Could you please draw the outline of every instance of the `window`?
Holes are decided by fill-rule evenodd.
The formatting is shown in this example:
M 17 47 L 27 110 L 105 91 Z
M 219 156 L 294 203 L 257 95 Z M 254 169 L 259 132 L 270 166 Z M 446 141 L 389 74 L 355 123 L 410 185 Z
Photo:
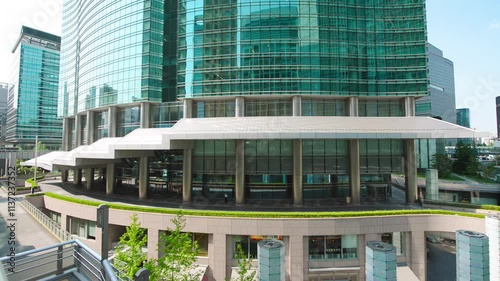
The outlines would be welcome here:
M 405 233 L 401 232 L 396 232 L 392 233 L 383 233 L 381 236 L 381 241 L 392 245 L 396 248 L 396 254 L 397 256 L 401 256 L 405 255 Z
M 81 238 L 90 239 L 95 240 L 96 222 L 86 220 L 77 218 L 71 217 L 68 216 L 68 227 L 70 231 L 71 235 L 75 235 Z
M 250 236 L 233 236 L 233 258 L 237 258 L 237 253 L 236 253 L 238 245 L 241 245 L 243 251 L 247 256 L 248 257 L 252 259 L 257 259 L 257 245 L 259 241 L 267 239 L 271 239 L 282 240 L 282 236 L 263 236 L 254 235 Z
M 358 242 L 357 235 L 331 235 L 329 236 L 313 236 L 309 237 L 309 259 L 353 259 L 357 258 L 357 252 Z

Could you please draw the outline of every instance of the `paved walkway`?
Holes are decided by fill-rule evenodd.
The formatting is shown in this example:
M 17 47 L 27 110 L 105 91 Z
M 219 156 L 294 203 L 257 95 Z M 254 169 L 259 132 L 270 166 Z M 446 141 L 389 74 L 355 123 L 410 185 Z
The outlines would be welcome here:
M 24 209 L 20 204 L 16 202 L 15 217 L 9 217 L 7 193 L 4 190 L 0 188 L 0 257 L 6 256 L 10 253 L 10 249 L 13 245 L 8 244 L 11 233 L 8 227 L 11 223 L 15 223 L 15 251 L 18 253 L 36 248 L 39 248 L 52 245 L 59 243 L 59 241 L 51 234 L 36 220 L 28 213 Z M 7 221 L 12 218 L 17 220 L 15 221 Z
M 138 199 L 138 194 L 129 194 L 123 193 L 118 187 L 115 191 L 121 194 L 106 195 L 103 186 L 96 183 L 94 188 L 95 190 L 86 190 L 83 185 L 77 186 L 70 182 L 62 183 L 59 179 L 44 181 L 40 183 L 41 190 L 45 192 L 51 192 L 64 195 L 69 195 L 80 198 L 98 201 L 169 208 L 195 209 L 202 210 L 222 210 L 245 211 L 289 211 L 306 212 L 329 211 L 351 211 L 374 210 L 409 209 L 419 209 L 422 207 L 418 204 L 405 204 L 405 192 L 397 188 L 392 188 L 393 196 L 386 201 L 380 196 L 375 200 L 365 198 L 361 204 L 347 204 L 344 199 L 305 199 L 303 206 L 293 206 L 291 199 L 252 200 L 248 200 L 244 206 L 236 206 L 231 198 L 228 203 L 224 203 L 224 198 L 212 198 L 208 199 L 200 194 L 193 194 L 193 203 L 183 203 L 179 195 L 171 197 L 159 195 L 152 195 L 146 201 Z

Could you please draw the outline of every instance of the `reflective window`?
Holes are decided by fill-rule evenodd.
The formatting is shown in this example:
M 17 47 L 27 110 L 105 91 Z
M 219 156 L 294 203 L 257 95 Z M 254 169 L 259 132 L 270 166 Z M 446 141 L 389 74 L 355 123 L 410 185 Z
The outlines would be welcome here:
M 383 233 L 381 236 L 381 241 L 392 245 L 396 248 L 396 252 L 397 256 L 401 256 L 405 255 L 405 233 L 403 232 L 395 232 L 391 233 Z
M 308 240 L 309 250 L 309 259 L 313 260 L 320 259 L 353 259 L 357 258 L 358 239 L 357 235 L 330 235 L 328 236 L 310 236 Z

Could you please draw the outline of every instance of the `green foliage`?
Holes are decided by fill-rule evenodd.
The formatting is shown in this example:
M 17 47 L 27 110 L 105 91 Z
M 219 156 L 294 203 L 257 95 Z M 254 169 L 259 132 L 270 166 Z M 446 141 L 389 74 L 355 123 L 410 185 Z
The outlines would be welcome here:
M 202 272 L 196 272 L 196 267 L 195 263 L 199 248 L 197 242 L 192 240 L 192 234 L 188 233 L 182 232 L 185 226 L 185 219 L 179 212 L 176 217 L 172 221 L 175 227 L 173 228 L 167 228 L 167 234 L 163 233 L 160 234 L 159 250 L 163 249 L 164 255 L 157 260 L 151 260 L 147 262 L 145 266 L 150 271 L 150 280 L 164 280 L 175 281 L 179 280 L 188 281 L 199 281 Z
M 245 254 L 241 245 L 242 244 L 238 244 L 237 246 L 236 253 L 236 257 L 238 261 L 238 275 L 236 279 L 232 279 L 232 281 L 254 281 L 257 272 L 255 271 L 249 273 L 252 268 L 252 266 L 250 258 L 246 255 Z
M 495 176 L 495 163 L 492 162 L 487 165 L 482 167 L 482 173 L 483 177 L 488 178 L 493 178 L 491 177 Z
M 448 178 L 450 175 L 452 170 L 453 162 L 446 154 L 437 153 L 432 156 L 431 163 L 431 167 L 438 170 L 438 177 L 441 178 Z
M 46 144 L 44 144 L 40 141 L 38 141 L 37 146 L 37 150 L 38 152 L 42 151 L 46 151 L 47 149 L 45 145 Z
M 166 214 L 179 214 L 193 216 L 222 217 L 258 218 L 323 218 L 346 217 L 390 216 L 427 214 L 444 215 L 458 215 L 470 217 L 484 217 L 484 215 L 478 214 L 448 211 L 444 210 L 426 210 L 422 209 L 404 210 L 388 210 L 366 211 L 324 212 L 257 212 L 201 210 L 184 210 L 154 207 L 148 207 L 111 203 L 106 203 L 111 209 L 124 210 L 138 212 L 144 212 Z M 48 197 L 69 202 L 91 206 L 99 206 L 102 202 L 88 200 L 57 194 L 50 192 L 44 193 Z M 498 210 L 500 211 L 500 206 Z
M 120 240 L 116 248 L 116 254 L 114 262 L 114 266 L 119 272 L 121 278 L 126 277 L 133 279 L 137 271 L 143 267 L 143 263 L 147 260 L 147 255 L 142 251 L 142 247 L 147 246 L 147 237 L 145 229 L 141 228 L 136 214 L 133 214 L 131 218 L 131 225 L 126 227 L 126 231 L 120 238 Z
M 471 175 L 476 175 L 479 169 L 479 163 L 477 159 L 477 155 L 471 147 L 461 142 L 456 144 L 455 156 L 456 160 L 453 164 L 453 171 L 460 174 Z
M 23 165 L 19 164 L 25 160 L 19 159 L 17 159 L 16 162 L 16 173 L 19 174 L 27 174 L 29 170 L 29 168 L 25 166 L 21 166 Z

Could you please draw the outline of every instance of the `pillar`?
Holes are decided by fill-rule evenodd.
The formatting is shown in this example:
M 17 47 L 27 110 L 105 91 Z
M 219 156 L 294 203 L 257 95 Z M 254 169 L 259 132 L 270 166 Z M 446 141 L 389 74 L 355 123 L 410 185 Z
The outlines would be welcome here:
M 358 116 L 359 107 L 358 106 L 358 97 L 349 97 L 348 102 L 349 117 L 350 116 Z
M 404 140 L 405 148 L 405 162 L 404 164 L 405 170 L 406 200 L 407 203 L 415 203 L 418 197 L 417 194 L 417 166 L 416 157 L 415 140 L 411 139 L 412 140 Z
M 415 116 L 415 98 L 413 97 L 405 97 L 404 100 L 405 116 L 409 117 L 410 116 Z
M 148 228 L 147 234 L 148 236 L 147 242 L 148 254 L 148 258 L 151 259 L 158 259 L 159 257 L 159 251 L 158 246 L 160 234 L 160 230 L 158 229 Z
M 292 98 L 293 116 L 302 116 L 301 103 L 301 96 L 293 96 Z
M 115 164 L 113 163 L 109 163 L 106 167 L 106 194 L 108 195 L 112 195 L 114 192 L 114 188 L 116 180 L 115 175 Z
M 237 139 L 239 140 L 235 140 L 235 145 L 236 149 L 235 156 L 235 201 L 236 205 L 243 205 L 245 202 L 245 140 L 241 140 Z
M 94 168 L 88 168 L 86 169 L 85 170 L 86 184 L 86 188 L 87 190 L 91 190 L 92 186 L 94 182 Z
M 112 107 L 112 106 L 108 108 L 108 137 L 116 137 L 117 120 L 117 112 L 116 107 Z
M 349 148 L 349 172 L 350 190 L 351 202 L 358 205 L 361 201 L 361 193 L 360 170 L 360 156 L 359 139 L 348 140 Z
M 303 236 L 299 234 L 290 235 L 289 242 L 289 246 L 287 250 L 288 261 L 288 271 L 290 276 L 290 280 L 308 280 L 308 267 L 303 265 L 309 264 L 306 262 L 304 257 L 309 256 L 305 252 L 304 245 L 308 245 L 308 240 L 307 236 Z
M 427 252 L 426 239 L 424 231 L 419 231 L 415 230 L 411 232 L 411 244 L 409 250 L 407 246 L 406 250 L 410 252 L 411 258 L 411 262 L 410 267 L 419 280 L 424 281 L 426 280 L 426 268 Z
M 62 145 L 62 150 L 65 151 L 69 151 L 71 146 L 71 135 L 70 122 L 72 122 L 71 118 L 65 117 L 67 118 L 63 118 L 63 124 Z M 68 180 L 68 171 L 69 170 L 65 169 L 61 171 L 61 181 L 63 182 L 67 182 Z
M 75 115 L 75 146 L 78 147 L 82 144 L 82 125 L 81 127 L 82 121 L 82 116 L 80 115 Z M 75 168 L 74 171 L 73 184 L 77 185 L 81 184 L 82 180 L 82 170 L 80 169 Z
M 303 177 L 302 154 L 302 139 L 294 139 L 293 142 L 293 204 L 297 206 L 302 206 L 303 202 Z
M 151 117 L 150 110 L 150 103 L 148 102 L 142 102 L 140 106 L 140 128 L 150 128 L 151 120 L 150 115 Z
M 95 124 L 95 112 L 89 110 L 88 112 L 87 110 L 87 135 L 84 137 L 86 137 L 87 145 L 88 145 L 92 144 L 95 140 L 95 130 L 94 132 Z
M 227 254 L 227 248 L 226 237 L 230 237 L 223 233 L 215 233 L 209 237 L 209 258 L 208 260 L 209 266 L 213 271 L 213 280 L 227 280 L 226 270 Z
M 183 152 L 183 185 L 182 189 L 183 195 L 183 202 L 187 203 L 192 201 L 192 167 L 193 149 L 184 149 Z
M 149 183 L 149 167 L 148 158 L 147 156 L 143 156 L 139 158 L 139 199 L 143 200 L 147 199 L 147 191 Z
M 245 101 L 244 97 L 240 96 L 239 96 L 235 98 L 235 117 L 244 117 L 245 115 Z
M 192 99 L 184 99 L 183 108 L 183 117 L 186 118 L 192 118 L 192 113 L 193 103 Z
M 500 215 L 496 214 L 487 215 L 485 219 L 485 233 L 489 238 L 489 248 L 490 270 L 490 280 L 500 280 Z

